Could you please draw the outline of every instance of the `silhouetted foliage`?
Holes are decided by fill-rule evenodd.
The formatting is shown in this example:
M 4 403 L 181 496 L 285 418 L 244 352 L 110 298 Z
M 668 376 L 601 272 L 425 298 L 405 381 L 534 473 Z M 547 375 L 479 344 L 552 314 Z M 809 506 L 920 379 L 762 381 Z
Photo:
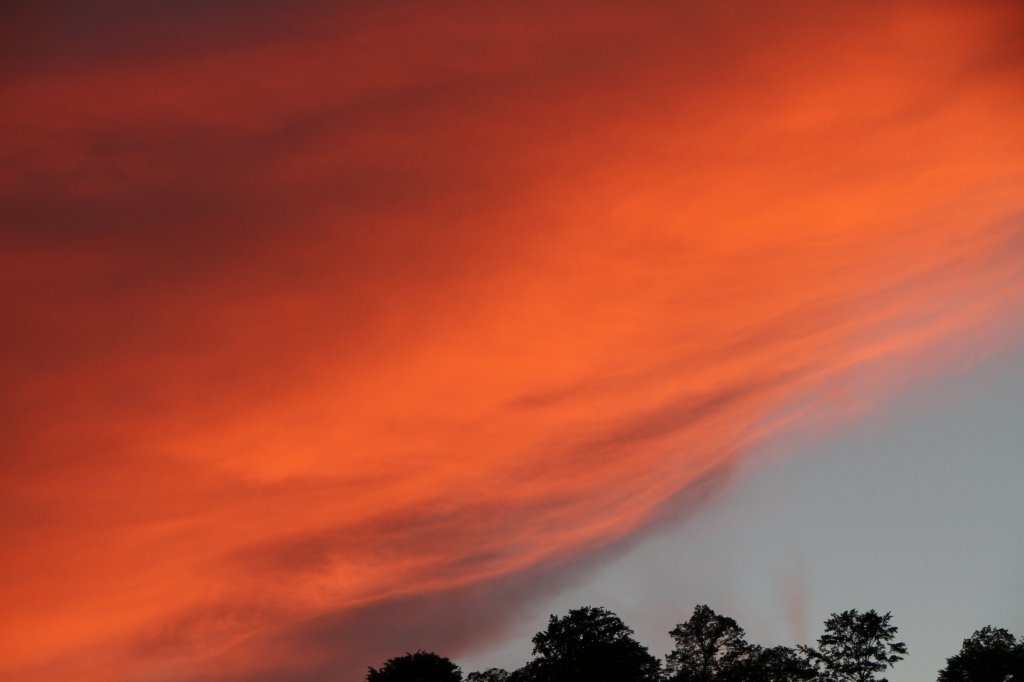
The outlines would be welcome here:
M 469 673 L 466 678 L 466 682 L 507 682 L 509 678 L 509 674 L 506 670 L 499 668 L 491 668 L 483 671 Z
M 615 614 L 603 608 L 584 607 L 572 611 L 562 618 L 551 616 L 546 630 L 538 633 L 533 639 L 533 660 L 510 676 L 509 682 L 657 682 L 660 678 L 660 666 L 658 660 L 633 638 L 633 631 Z
M 817 674 L 814 668 L 792 648 L 781 646 L 765 648 L 753 645 L 749 655 L 745 656 L 723 673 L 718 679 L 724 682 L 801 682 L 816 679 Z
M 947 659 L 947 666 L 939 672 L 938 682 L 1024 682 L 1024 635 L 1018 640 L 1005 629 L 988 626 L 974 632 L 972 636 L 964 641 L 960 652 Z
M 872 609 L 862 614 L 854 609 L 831 615 L 825 623 L 825 633 L 818 641 L 818 649 L 800 645 L 800 650 L 817 670 L 820 679 L 829 682 L 868 682 L 874 680 L 886 682 L 885 678 L 876 678 L 874 674 L 886 671 L 907 654 L 905 643 L 894 641 L 898 627 L 891 625 L 891 612 L 881 615 Z
M 897 629 L 890 613 L 847 611 L 830 615 L 816 648 L 802 645 L 795 649 L 783 646 L 766 648 L 746 641 L 744 631 L 733 618 L 717 614 L 706 605 L 697 605 L 689 619 L 669 632 L 675 643 L 663 667 L 634 636 L 633 631 L 615 614 L 603 608 L 589 606 L 571 610 L 564 617 L 550 616 L 547 628 L 533 637 L 533 660 L 511 673 L 498 667 L 470 673 L 464 682 L 888 682 L 879 675 L 908 655 L 905 643 L 896 640 Z M 938 673 L 938 682 L 1024 682 L 1024 636 L 1018 639 L 1005 629 L 986 626 L 964 640 L 960 652 L 947 659 L 947 666 Z M 419 651 L 388 660 L 379 670 L 369 667 L 366 682 L 463 682 L 462 670 L 450 660 L 430 652 Z
M 379 670 L 370 667 L 365 682 L 462 682 L 462 670 L 449 659 L 430 652 L 418 651 L 413 653 L 387 660 Z
M 674 682 L 708 682 L 728 679 L 727 675 L 733 672 L 738 673 L 740 668 L 751 669 L 758 649 L 746 642 L 744 632 L 734 619 L 716 613 L 706 605 L 698 605 L 685 623 L 679 624 L 669 633 L 675 643 L 675 648 L 666 656 L 666 667 L 667 679 Z

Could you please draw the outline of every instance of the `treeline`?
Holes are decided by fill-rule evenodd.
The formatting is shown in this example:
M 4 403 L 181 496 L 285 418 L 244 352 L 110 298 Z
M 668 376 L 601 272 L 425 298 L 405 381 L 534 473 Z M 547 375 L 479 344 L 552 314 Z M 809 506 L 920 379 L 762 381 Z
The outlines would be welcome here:
M 533 636 L 533 659 L 514 672 L 496 668 L 464 674 L 452 660 L 431 652 L 419 651 L 387 660 L 379 669 L 369 668 L 366 682 L 472 682 L 887 682 L 881 675 L 908 655 L 905 643 L 896 640 L 897 630 L 890 613 L 847 611 L 829 616 L 816 646 L 764 647 L 747 641 L 744 631 L 733 618 L 718 614 L 705 605 L 698 605 L 689 619 L 669 631 L 675 646 L 661 662 L 634 638 L 634 631 L 608 609 L 586 606 L 559 617 L 552 615 L 546 629 Z M 1024 637 L 1017 639 L 1005 629 L 988 626 L 974 633 L 938 674 L 938 682 L 1024 682 Z

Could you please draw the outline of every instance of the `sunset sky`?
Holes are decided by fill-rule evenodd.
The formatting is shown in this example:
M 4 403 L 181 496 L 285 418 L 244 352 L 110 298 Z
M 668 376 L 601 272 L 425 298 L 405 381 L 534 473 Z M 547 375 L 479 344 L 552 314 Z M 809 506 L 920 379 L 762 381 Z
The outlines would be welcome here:
M 1024 601 L 1011 576 L 1024 574 L 1024 431 L 1024 5 L 1018 2 L 620 2 L 547 0 L 537 3 L 130 0 L 14 2 L 0 12 L 0 682 L 311 682 L 361 679 L 367 666 L 422 645 L 476 667 L 520 664 L 550 610 L 604 600 L 663 655 L 665 632 L 701 602 L 734 616 L 761 642 L 814 640 L 829 610 L 891 608 L 922 673 L 926 680 L 975 628 L 990 623 L 1024 632 Z

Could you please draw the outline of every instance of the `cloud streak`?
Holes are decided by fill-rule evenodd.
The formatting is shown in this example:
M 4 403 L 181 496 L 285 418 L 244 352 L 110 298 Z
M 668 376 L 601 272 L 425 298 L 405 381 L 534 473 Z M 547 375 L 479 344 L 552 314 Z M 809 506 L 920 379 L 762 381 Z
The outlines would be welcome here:
M 770 14 L 757 3 L 643 4 L 626 13 L 614 3 L 547 3 L 543 10 L 380 3 L 344 9 L 303 2 L 287 13 L 268 6 L 110 2 L 85 21 L 69 3 L 10 10 L 8 53 L 0 70 L 0 177 L 2 313 L 2 535 L 5 548 L 0 680 L 308 680 L 318 669 L 355 674 L 369 663 L 357 632 L 381 645 L 467 648 L 481 641 L 495 610 L 549 587 L 582 561 L 662 517 L 666 504 L 692 494 L 750 445 L 813 418 L 821 397 L 844 393 L 852 412 L 869 406 L 919 373 L 1005 343 L 1022 308 L 1024 184 L 1024 61 L 1013 39 L 1024 18 L 1012 3 L 795 4 Z M 433 632 L 442 608 L 451 625 Z

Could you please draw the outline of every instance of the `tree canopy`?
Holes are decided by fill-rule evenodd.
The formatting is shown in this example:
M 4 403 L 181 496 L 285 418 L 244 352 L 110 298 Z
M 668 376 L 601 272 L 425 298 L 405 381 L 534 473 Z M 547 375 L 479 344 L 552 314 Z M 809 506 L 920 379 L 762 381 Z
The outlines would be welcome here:
M 987 626 L 974 632 L 970 638 L 964 640 L 960 652 L 947 659 L 947 666 L 939 672 L 938 682 L 1024 682 L 1024 636 L 1017 640 L 1008 630 Z
M 670 680 L 681 682 L 708 682 L 719 679 L 734 668 L 738 667 L 753 655 L 754 649 L 745 639 L 745 632 L 734 619 L 716 613 L 706 605 L 697 605 L 688 621 L 678 625 L 669 633 L 676 645 L 666 658 L 666 669 Z
M 470 673 L 464 682 L 887 682 L 880 675 L 908 655 L 905 643 L 896 640 L 897 630 L 890 613 L 847 611 L 830 615 L 816 647 L 761 646 L 747 641 L 745 632 L 734 619 L 697 604 L 688 620 L 675 626 L 669 633 L 675 645 L 662 666 L 634 636 L 634 631 L 612 612 L 602 607 L 584 606 L 561 616 L 551 615 L 546 628 L 533 637 L 533 659 L 511 673 L 498 667 Z M 1018 639 L 1005 629 L 986 626 L 974 632 L 938 674 L 938 682 L 1024 682 L 1024 637 Z M 422 650 L 387 660 L 379 669 L 370 668 L 365 682 L 463 682 L 461 668 L 444 656 Z
M 818 641 L 818 649 L 800 645 L 800 650 L 817 670 L 819 678 L 826 682 L 886 682 L 885 678 L 877 678 L 875 675 L 893 666 L 908 653 L 904 643 L 895 641 L 897 627 L 891 624 L 891 611 L 881 615 L 872 609 L 862 614 L 855 609 L 832 615 L 825 623 L 825 633 Z
M 657 682 L 661 678 L 659 661 L 642 645 L 633 638 L 633 631 L 618 616 L 604 608 L 586 606 L 571 611 L 564 617 L 551 616 L 547 628 L 533 637 L 533 659 L 522 669 L 513 674 L 513 679 L 525 682 L 592 682 L 596 680 L 607 682 Z
M 806 659 L 791 647 L 779 646 L 764 648 L 751 644 L 751 652 L 729 668 L 725 670 L 719 679 L 723 682 L 803 682 L 816 679 L 816 670 Z
M 434 653 L 420 650 L 416 652 L 387 660 L 379 670 L 370 667 L 365 682 L 462 682 L 462 673 L 460 667 L 447 658 L 438 655 Z
M 666 658 L 666 679 L 672 682 L 794 682 L 813 679 L 814 669 L 791 648 L 780 646 L 766 648 L 746 642 L 744 630 L 730 617 L 718 614 L 706 605 L 697 605 L 688 621 L 677 626 L 669 633 L 676 645 Z
M 491 668 L 486 670 L 469 673 L 466 677 L 466 682 L 506 682 L 510 676 L 506 670 L 499 668 Z

